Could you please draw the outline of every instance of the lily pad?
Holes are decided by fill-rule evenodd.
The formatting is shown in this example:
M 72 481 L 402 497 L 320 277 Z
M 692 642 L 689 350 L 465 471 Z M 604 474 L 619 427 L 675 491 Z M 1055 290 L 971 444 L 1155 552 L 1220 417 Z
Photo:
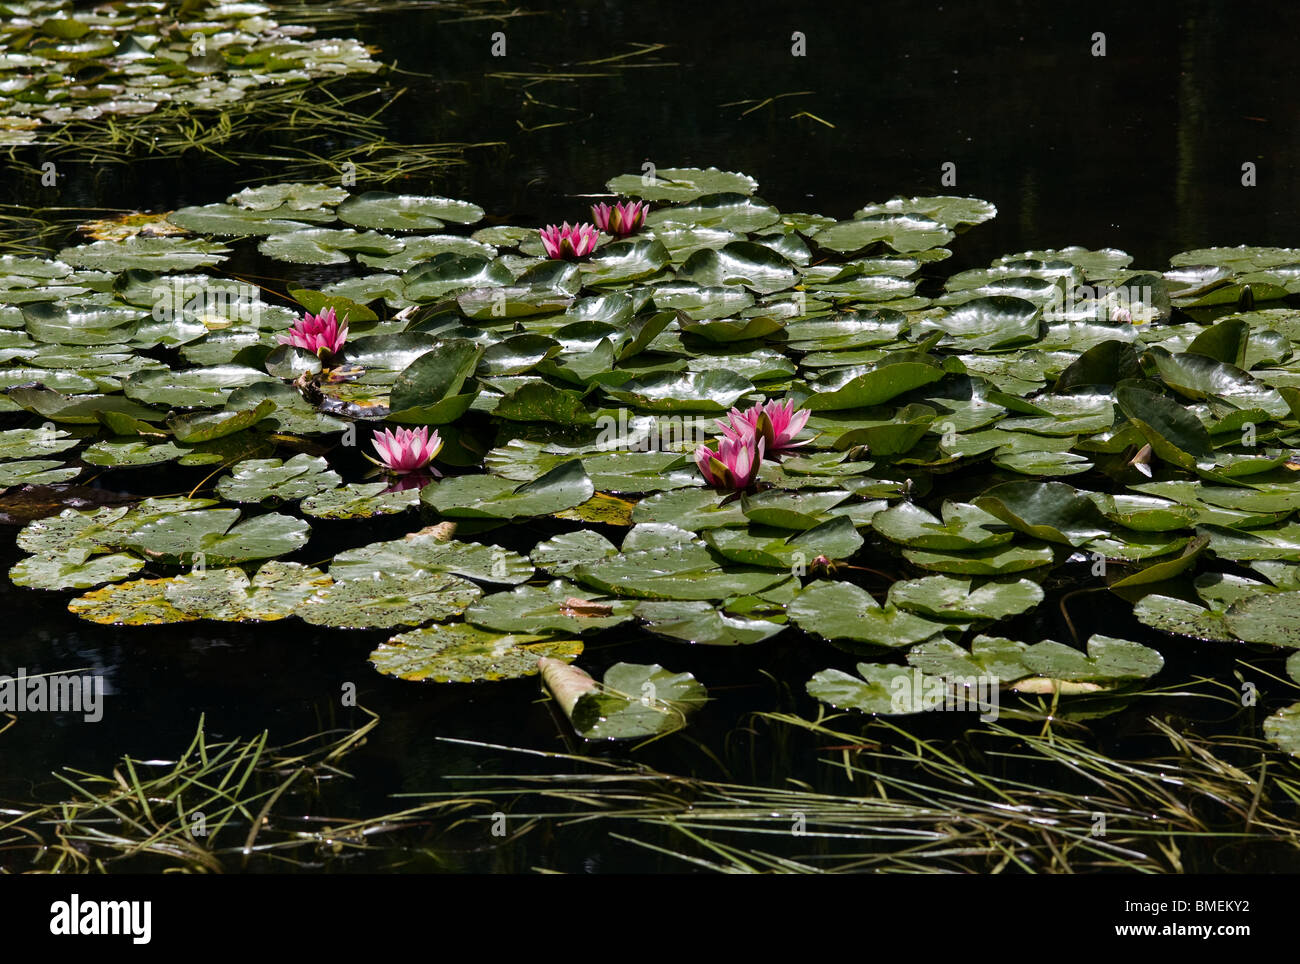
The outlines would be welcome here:
M 788 607 L 789 618 L 803 629 L 831 640 L 843 640 L 895 648 L 909 646 L 937 635 L 945 629 L 945 625 L 898 609 L 892 605 L 883 607 L 866 591 L 850 583 L 819 582 L 804 588 Z
M 582 653 L 583 643 L 575 639 L 559 639 L 523 634 L 503 634 L 462 624 L 451 623 L 432 625 L 393 637 L 370 654 L 371 661 L 379 672 L 411 681 L 462 682 L 508 679 L 534 675 L 538 672 L 538 659 L 544 657 L 569 662 Z

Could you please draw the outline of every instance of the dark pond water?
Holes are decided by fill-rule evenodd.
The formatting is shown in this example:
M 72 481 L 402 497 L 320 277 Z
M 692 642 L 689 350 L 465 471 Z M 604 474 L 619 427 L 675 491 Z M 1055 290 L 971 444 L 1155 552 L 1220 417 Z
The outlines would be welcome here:
M 964 193 L 996 202 L 1000 216 L 959 239 L 950 266 L 980 265 L 1005 252 L 1072 244 L 1121 247 L 1158 270 L 1175 252 L 1208 244 L 1293 244 L 1300 201 L 1300 106 L 1293 75 L 1300 6 L 1272 5 L 1260 21 L 1228 1 L 1130 5 L 942 4 L 897 1 L 838 5 L 570 2 L 519 4 L 540 15 L 495 22 L 444 23 L 433 9 L 366 14 L 336 33 L 360 37 L 409 72 L 390 80 L 409 89 L 383 114 L 390 139 L 408 142 L 503 142 L 468 150 L 465 164 L 397 187 L 476 200 L 500 223 L 535 224 L 578 216 L 609 176 L 659 166 L 716 166 L 757 176 L 761 195 L 781 208 L 845 217 L 865 203 L 900 194 Z M 103 721 L 93 725 L 54 715 L 29 715 L 0 739 L 0 799 L 54 799 L 50 771 L 65 764 L 103 773 L 124 752 L 140 758 L 173 757 L 185 747 L 203 713 L 213 736 L 250 735 L 267 728 L 276 744 L 365 718 L 338 703 L 348 681 L 382 723 L 346 764 L 357 778 L 326 793 L 332 814 L 370 814 L 398 809 L 388 795 L 469 787 L 447 777 L 562 768 L 437 741 L 439 736 L 562 751 L 570 748 L 532 680 L 476 686 L 421 686 L 380 677 L 365 657 L 389 633 L 320 631 L 295 621 L 292 626 L 105 629 L 84 623 L 64 611 L 67 596 L 21 591 L 0 578 L 0 607 L 10 626 L 2 665 L 37 672 L 87 667 L 106 674 L 112 694 Z M 590 643 L 586 667 L 596 675 L 617 660 L 687 665 L 716 698 L 685 733 L 635 753 L 635 759 L 674 772 L 777 785 L 789 778 L 830 786 L 813 739 L 745 725 L 753 710 L 816 712 L 801 683 L 837 656 L 790 647 L 784 636 L 755 647 L 684 652 L 667 642 L 614 631 Z M 69 165 L 60 189 L 45 191 L 17 171 L 4 178 L 3 201 L 35 207 L 165 209 L 223 199 L 233 189 L 281 177 L 277 163 L 227 163 L 195 156 Z M 400 860 L 404 869 L 563 870 L 683 869 L 679 863 L 605 840 L 603 829 L 546 827 L 509 847 L 491 847 L 481 829 L 438 838 L 419 854 L 381 854 L 333 869 L 375 869 Z M 1140 719 L 1159 711 L 1207 731 L 1257 733 L 1258 720 L 1194 721 L 1196 705 L 1148 699 L 1096 726 L 1101 748 L 1141 752 Z M 1230 678 L 1234 656 L 1215 647 L 1162 646 L 1171 679 Z M 1101 625 L 1112 634 L 1146 639 L 1124 602 L 1102 595 L 1086 596 L 1073 615 L 1082 638 Z M 599 71 L 577 64 L 627 52 L 632 44 L 664 44 L 654 52 L 607 76 L 536 83 L 487 75 L 494 72 Z M 340 547 L 402 535 L 406 521 L 333 529 Z M 911 727 L 922 734 L 957 735 L 964 726 L 949 719 L 923 719 Z M 1069 628 L 1054 613 L 1025 631 L 1066 640 Z M 0 566 L 15 558 L 11 527 L 0 533 Z M 167 491 L 169 480 L 144 474 L 138 491 Z M 507 57 L 489 56 L 495 29 L 506 32 Z M 806 35 L 807 57 L 791 56 L 792 32 Z M 320 538 L 303 559 L 326 559 L 332 548 Z M 1257 187 L 1240 183 L 1246 162 L 1257 165 Z M 939 182 L 944 163 L 955 164 L 956 185 Z M 1092 56 L 1096 32 L 1105 34 L 1106 56 Z M 336 276 L 310 270 L 297 278 L 317 283 Z M 331 150 L 355 147 L 340 129 Z M 275 134 L 253 148 L 275 151 Z M 627 749 L 589 751 L 627 757 Z

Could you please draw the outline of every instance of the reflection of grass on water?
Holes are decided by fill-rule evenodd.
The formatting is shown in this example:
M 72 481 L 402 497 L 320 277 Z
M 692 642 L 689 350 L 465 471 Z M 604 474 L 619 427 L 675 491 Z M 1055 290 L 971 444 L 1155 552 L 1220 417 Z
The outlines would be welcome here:
M 494 755 L 524 754 L 555 772 L 468 774 L 450 778 L 474 783 L 473 790 L 397 795 L 423 801 L 379 816 L 348 818 L 302 815 L 321 808 L 320 787 L 331 779 L 351 777 L 338 764 L 378 726 L 378 717 L 341 736 L 331 730 L 283 747 L 269 747 L 267 735 L 211 743 L 201 726 L 178 760 L 141 762 L 127 757 L 107 776 L 71 770 L 56 775 L 72 792 L 60 803 L 0 809 L 0 872 L 92 873 L 155 869 L 213 872 L 265 869 L 339 870 L 346 859 L 371 854 L 393 869 L 422 860 L 453 867 L 474 853 L 501 868 L 543 870 L 596 829 L 622 846 L 620 861 L 670 871 L 693 868 L 722 872 L 1196 872 L 1300 866 L 1300 765 L 1252 737 L 1192 737 L 1153 717 L 1146 732 L 1168 746 L 1137 761 L 1118 758 L 1050 727 L 1036 734 L 993 723 L 956 741 L 923 738 L 884 718 L 842 731 L 835 726 L 851 718 L 823 713 L 813 720 L 779 712 L 755 716 L 772 728 L 761 748 L 776 769 L 809 738 L 823 768 L 815 786 L 787 775 L 784 787 L 678 775 L 646 765 L 445 738 Z M 510 834 L 481 835 L 485 813 L 509 814 Z M 548 827 L 546 853 L 514 849 L 539 827 Z
M 788 714 L 759 714 L 775 727 L 778 741 L 802 730 L 820 740 L 820 759 L 836 786 L 824 789 L 790 778 L 784 788 L 676 776 L 653 769 L 564 754 L 539 754 L 579 766 L 586 772 L 465 778 L 493 782 L 480 794 L 523 801 L 511 820 L 599 827 L 624 844 L 668 858 L 661 870 L 703 869 L 724 872 L 1104 872 L 1181 873 L 1253 868 L 1273 859 L 1277 869 L 1300 868 L 1300 765 L 1257 740 L 1241 737 L 1205 739 L 1187 735 L 1152 717 L 1152 735 L 1168 743 L 1168 752 L 1133 761 L 1113 757 L 1080 740 L 1049 731 L 1026 734 L 995 724 L 978 734 L 978 746 L 924 739 L 882 718 L 856 733 L 833 729 L 834 716 L 808 720 Z
M 465 163 L 463 152 L 470 147 L 494 145 L 455 143 L 410 144 L 394 142 L 385 136 L 382 114 L 406 89 L 378 97 L 373 89 L 345 94 L 333 91 L 327 82 L 310 85 L 254 91 L 218 115 L 177 103 L 144 116 L 106 117 L 93 124 L 71 123 L 49 135 L 39 158 L 11 156 L 12 171 L 40 177 L 40 165 L 53 158 L 62 164 L 129 163 L 143 156 L 173 157 L 194 151 L 226 164 L 277 164 L 282 178 L 319 178 L 337 180 L 350 162 L 350 172 L 360 183 L 383 184 Z M 272 135 L 292 138 L 292 146 L 250 149 L 239 144 L 265 143 Z M 347 131 L 348 143 L 340 147 L 337 132 Z M 261 171 L 249 174 L 249 182 L 260 179 Z
M 209 742 L 202 719 L 192 743 L 176 761 L 141 761 L 125 757 L 109 776 L 70 770 L 54 774 L 72 793 L 60 803 L 0 809 L 0 872 L 88 873 L 169 870 L 208 872 L 254 869 L 327 869 L 331 861 L 371 849 L 370 839 L 389 831 L 424 824 L 415 817 L 432 809 L 453 812 L 480 801 L 451 801 L 370 819 L 350 819 L 285 815 L 330 779 L 350 776 L 338 766 L 340 759 L 360 745 L 379 721 L 372 713 L 368 723 L 342 736 L 327 731 L 283 747 L 269 747 L 266 731 L 251 739 Z

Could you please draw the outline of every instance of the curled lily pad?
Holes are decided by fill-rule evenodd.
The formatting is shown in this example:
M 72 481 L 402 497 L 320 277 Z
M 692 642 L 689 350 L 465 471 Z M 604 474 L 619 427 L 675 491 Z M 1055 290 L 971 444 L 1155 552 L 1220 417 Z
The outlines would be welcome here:
M 566 710 L 576 731 L 586 739 L 633 739 L 666 734 L 682 728 L 686 723 L 687 716 L 707 700 L 707 690 L 689 673 L 673 673 L 658 665 L 618 663 L 608 669 L 601 684 L 580 682 L 567 688 L 577 696 L 571 701 L 563 697 L 566 688 L 559 681 L 576 670 L 572 667 L 543 663 L 543 677 Z
M 1181 405 L 1161 395 L 1132 384 L 1124 384 L 1116 388 L 1116 401 L 1123 412 L 1135 425 L 1161 459 L 1188 469 L 1195 468 L 1197 461 L 1211 457 L 1212 445 L 1208 432 L 1196 416 Z

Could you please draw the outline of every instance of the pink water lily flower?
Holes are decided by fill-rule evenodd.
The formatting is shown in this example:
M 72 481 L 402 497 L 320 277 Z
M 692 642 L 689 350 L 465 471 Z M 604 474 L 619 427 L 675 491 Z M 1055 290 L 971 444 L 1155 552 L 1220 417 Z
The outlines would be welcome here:
M 571 226 L 565 221 L 562 226 L 549 225 L 540 231 L 541 240 L 548 256 L 553 259 L 564 259 L 569 260 L 584 257 L 595 249 L 599 235 L 597 228 L 589 224 L 576 224 Z
M 649 209 L 647 203 L 642 201 L 620 202 L 612 206 L 602 202 L 594 205 L 591 209 L 593 220 L 600 230 L 616 237 L 624 237 L 634 233 L 642 226 Z
M 811 412 L 805 409 L 795 413 L 793 399 L 783 403 L 773 400 L 758 404 L 745 411 L 733 408 L 728 415 L 728 421 L 717 420 L 726 437 L 737 437 L 744 433 L 754 434 L 766 442 L 766 452 L 772 453 L 799 447 L 808 442 L 794 442 L 795 438 L 808 422 Z
M 334 309 L 331 307 L 326 309 L 318 316 L 305 312 L 303 318 L 294 325 L 287 336 L 280 336 L 279 344 L 289 344 L 310 352 L 322 358 L 337 355 L 342 349 L 348 334 L 346 317 L 341 325 L 337 321 Z
M 718 442 L 718 448 L 716 452 L 703 444 L 696 450 L 695 459 L 706 481 L 717 489 L 741 491 L 751 488 L 756 482 L 763 458 L 765 441 L 751 432 L 721 438 Z
M 399 428 L 375 433 L 372 442 L 382 461 L 383 467 L 393 474 L 404 474 L 417 471 L 428 465 L 441 449 L 443 444 L 437 431 L 430 432 L 427 427 L 422 426 L 416 429 Z M 440 476 L 436 469 L 429 467 L 435 476 Z

